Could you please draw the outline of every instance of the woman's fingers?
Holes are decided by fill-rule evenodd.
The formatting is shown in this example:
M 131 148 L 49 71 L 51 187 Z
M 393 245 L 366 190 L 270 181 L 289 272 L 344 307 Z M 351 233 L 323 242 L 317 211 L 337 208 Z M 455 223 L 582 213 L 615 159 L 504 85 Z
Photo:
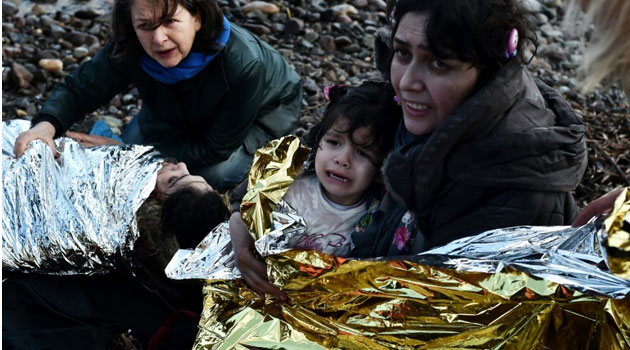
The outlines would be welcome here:
M 240 213 L 236 212 L 231 215 L 229 225 L 232 244 L 234 250 L 236 266 L 240 270 L 244 280 L 250 288 L 260 295 L 261 299 L 265 299 L 265 294 L 269 294 L 282 301 L 288 301 L 286 293 L 270 283 L 267 278 L 267 268 L 265 263 L 257 258 L 254 252 L 254 241 L 241 217 Z
M 37 124 L 30 129 L 24 132 L 20 133 L 16 140 L 14 147 L 14 153 L 18 158 L 22 156 L 29 144 L 31 142 L 38 139 L 46 143 L 51 149 L 55 157 L 59 157 L 53 138 L 56 132 L 54 126 L 49 122 L 42 122 Z
M 623 188 L 618 189 L 614 190 L 603 196 L 589 203 L 579 214 L 575 219 L 572 224 L 573 227 L 578 227 L 583 225 L 587 223 L 592 217 L 607 213 L 611 210 L 617 197 L 620 195 Z
M 278 299 L 284 301 L 289 300 L 286 294 L 267 280 L 267 269 L 265 263 L 257 259 L 254 253 L 250 249 L 235 251 L 236 263 L 237 268 L 241 271 L 243 278 L 250 288 L 260 295 L 263 300 L 265 298 L 265 294 L 269 294 Z

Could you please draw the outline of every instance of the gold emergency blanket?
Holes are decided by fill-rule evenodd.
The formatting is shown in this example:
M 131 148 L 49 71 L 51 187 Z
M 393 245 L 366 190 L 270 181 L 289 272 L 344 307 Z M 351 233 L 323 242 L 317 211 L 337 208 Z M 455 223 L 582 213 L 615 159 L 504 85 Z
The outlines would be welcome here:
M 608 259 L 610 266 L 610 270 L 616 275 L 626 279 L 630 280 L 630 187 L 626 187 L 616 199 L 613 210 L 605 221 L 605 227 L 608 234 L 607 241 L 607 247 Z
M 496 230 L 465 238 L 423 254 L 388 260 L 350 260 L 312 251 L 291 250 L 267 256 L 268 279 L 287 293 L 291 301 L 283 304 L 269 298 L 263 301 L 240 280 L 208 281 L 205 290 L 205 302 L 194 349 L 626 349 L 630 348 L 630 283 L 606 271 L 602 235 L 594 221 L 580 229 L 527 227 Z M 288 180 L 284 174 L 299 171 L 286 164 L 277 164 L 277 157 L 269 156 L 271 171 L 266 170 L 257 154 L 250 180 L 250 192 L 242 207 L 243 217 L 259 239 L 273 226 L 271 213 L 286 190 Z M 275 155 L 282 154 L 280 147 L 297 147 L 292 143 L 279 143 L 260 154 Z M 263 185 L 256 180 L 266 175 L 276 176 L 278 182 L 268 181 Z M 608 238 L 618 237 L 617 232 L 609 232 Z M 622 225 L 627 227 L 628 209 Z
M 273 302 L 264 305 L 243 283 L 210 283 L 205 287 L 206 297 L 196 349 L 315 349 L 330 348 L 353 349 L 442 349 L 446 348 L 475 349 L 628 349 L 630 306 L 628 298 L 617 300 L 583 295 L 552 282 L 534 278 L 516 271 L 492 274 L 486 273 L 460 272 L 403 261 L 375 262 L 345 261 L 316 252 L 289 251 L 267 260 L 273 281 L 289 294 L 291 301 L 285 304 Z

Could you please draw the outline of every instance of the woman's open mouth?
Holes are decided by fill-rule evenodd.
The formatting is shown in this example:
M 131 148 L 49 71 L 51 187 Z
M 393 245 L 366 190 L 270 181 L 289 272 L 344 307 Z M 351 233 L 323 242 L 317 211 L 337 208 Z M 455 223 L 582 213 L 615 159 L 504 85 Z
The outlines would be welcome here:
M 408 114 L 413 115 L 422 115 L 432 109 L 427 105 L 419 103 L 415 103 L 407 101 L 405 101 L 403 105 L 404 108 Z
M 166 57 L 168 56 L 175 51 L 175 48 L 172 48 L 172 49 L 157 51 L 156 52 L 158 56 L 162 57 Z

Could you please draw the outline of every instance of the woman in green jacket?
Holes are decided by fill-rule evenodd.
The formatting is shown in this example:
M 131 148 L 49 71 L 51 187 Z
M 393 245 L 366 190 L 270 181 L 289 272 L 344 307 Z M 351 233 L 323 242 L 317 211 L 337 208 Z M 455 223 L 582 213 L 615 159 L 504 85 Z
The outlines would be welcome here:
M 40 139 L 53 146 L 53 138 L 61 135 L 75 122 L 107 102 L 131 84 L 136 86 L 142 100 L 142 109 L 123 132 L 122 139 L 127 143 L 154 144 L 161 152 L 189 165 L 191 172 L 203 176 L 215 189 L 224 190 L 241 181 L 249 169 L 255 150 L 271 140 L 295 131 L 301 105 L 302 93 L 300 77 L 275 50 L 247 31 L 227 21 L 215 1 L 116 0 L 112 17 L 113 39 L 94 56 L 56 86 L 42 108 L 33 119 L 33 127 L 21 135 L 16 142 L 15 153 L 20 157 L 31 140 Z

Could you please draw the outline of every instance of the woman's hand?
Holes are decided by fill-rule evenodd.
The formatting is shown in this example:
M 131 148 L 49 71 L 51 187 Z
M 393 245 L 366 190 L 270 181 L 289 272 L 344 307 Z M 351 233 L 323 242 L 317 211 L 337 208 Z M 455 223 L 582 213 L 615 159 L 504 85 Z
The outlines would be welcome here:
M 287 294 L 268 282 L 266 264 L 262 261 L 258 259 L 254 252 L 254 242 L 239 212 L 236 212 L 231 215 L 229 223 L 230 232 L 235 258 L 236 266 L 240 271 L 245 281 L 250 288 L 260 295 L 261 299 L 265 299 L 265 294 L 269 294 L 282 301 L 288 301 Z
M 30 129 L 19 134 L 14 145 L 14 153 L 18 158 L 22 156 L 29 144 L 31 142 L 38 139 L 46 143 L 51 149 L 55 158 L 59 156 L 59 154 L 56 149 L 56 145 L 53 140 L 56 130 L 52 123 L 44 121 L 37 124 Z
M 611 211 L 614 205 L 616 198 L 620 195 L 623 188 L 618 189 L 614 190 L 603 196 L 591 202 L 581 211 L 572 224 L 573 227 L 578 227 L 583 225 L 587 223 L 592 217 L 607 213 Z
M 76 132 L 68 131 L 65 135 L 76 140 L 85 147 L 89 147 L 103 145 L 115 145 L 122 143 L 114 139 L 102 136 L 92 135 Z

